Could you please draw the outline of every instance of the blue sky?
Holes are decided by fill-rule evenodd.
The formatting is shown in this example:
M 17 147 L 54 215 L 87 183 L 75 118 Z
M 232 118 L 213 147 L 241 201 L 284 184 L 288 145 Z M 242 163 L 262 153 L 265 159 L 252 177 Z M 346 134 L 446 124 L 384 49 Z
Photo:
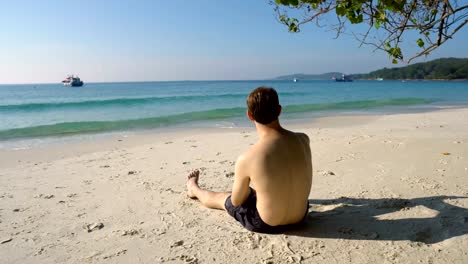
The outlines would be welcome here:
M 275 20 L 273 9 L 266 0 L 215 1 L 211 0 L 186 1 L 180 0 L 163 1 L 71 0 L 55 0 L 28 0 L 3 1 L 0 5 L 0 83 L 33 83 L 58 82 L 69 73 L 78 74 L 87 82 L 117 81 L 186 80 L 218 80 L 263 79 L 291 73 L 322 73 L 332 71 L 341 71 L 347 73 L 367 72 L 382 67 L 392 67 L 388 56 L 381 52 L 373 52 L 371 47 L 358 47 L 359 43 L 347 36 L 334 40 L 334 33 L 309 25 L 298 34 L 288 33 L 286 28 Z M 422 61 L 443 57 L 468 57 L 468 30 L 463 29 L 461 33 Z

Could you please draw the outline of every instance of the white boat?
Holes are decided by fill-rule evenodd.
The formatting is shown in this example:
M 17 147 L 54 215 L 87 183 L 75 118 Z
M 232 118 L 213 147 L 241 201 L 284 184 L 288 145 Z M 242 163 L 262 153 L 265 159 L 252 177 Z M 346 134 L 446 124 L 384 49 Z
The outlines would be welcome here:
M 376 78 L 376 81 L 383 81 L 385 79 L 378 77 L 380 78 Z
M 297 82 L 297 79 L 295 78 L 293 78 L 293 82 Z
M 78 87 L 82 86 L 84 84 L 78 76 L 70 75 L 66 78 L 66 79 L 62 81 L 63 85 L 67 86 Z

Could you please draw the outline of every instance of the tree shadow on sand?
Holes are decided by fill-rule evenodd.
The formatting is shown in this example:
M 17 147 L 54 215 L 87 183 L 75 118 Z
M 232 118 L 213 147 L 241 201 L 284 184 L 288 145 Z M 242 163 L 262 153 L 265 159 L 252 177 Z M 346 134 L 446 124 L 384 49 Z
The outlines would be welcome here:
M 305 237 L 363 240 L 390 240 L 395 241 L 406 240 L 431 244 L 443 241 L 450 238 L 463 235 L 468 233 L 468 209 L 460 207 L 447 203 L 448 200 L 467 199 L 468 197 L 452 196 L 435 196 L 410 199 L 385 198 L 379 199 L 365 199 L 341 197 L 337 199 L 323 200 L 309 200 L 313 210 L 319 210 L 309 212 L 306 223 L 298 229 L 287 232 L 287 234 Z M 382 215 L 398 212 L 402 219 L 392 219 L 395 215 L 388 217 Z M 421 209 L 436 215 L 429 217 L 425 214 L 421 215 Z

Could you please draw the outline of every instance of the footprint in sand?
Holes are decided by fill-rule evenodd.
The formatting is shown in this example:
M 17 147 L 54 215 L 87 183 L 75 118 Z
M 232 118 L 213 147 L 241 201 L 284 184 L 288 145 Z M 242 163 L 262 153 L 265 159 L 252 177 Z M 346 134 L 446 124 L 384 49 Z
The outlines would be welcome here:
M 99 222 L 99 223 L 87 224 L 86 223 L 83 227 L 83 229 L 89 233 L 94 231 L 102 229 L 104 226 L 104 224 Z
M 323 176 L 335 176 L 335 173 L 331 171 L 323 170 L 325 171 L 316 171 L 319 173 Z
M 167 259 L 167 261 L 177 261 L 177 260 L 182 261 L 185 263 L 190 264 L 198 264 L 199 262 L 197 258 L 193 256 L 184 255 L 180 255 L 175 257 Z M 163 257 L 161 260 L 162 262 L 166 261 Z
M 83 180 L 83 182 L 82 180 L 83 184 L 88 185 L 92 184 L 92 180 Z
M 182 192 L 178 191 L 175 191 L 171 188 L 162 188 L 159 190 L 162 190 L 172 194 L 173 194 L 177 193 L 175 194 L 179 194 Z
M 109 255 L 103 256 L 103 259 L 108 259 L 119 256 L 126 254 L 127 250 L 125 249 L 118 251 Z
M 33 197 L 36 198 L 51 199 L 55 197 L 55 196 L 51 194 L 50 195 L 40 194 Z
M 125 230 L 121 231 L 121 236 L 132 236 L 137 235 L 141 233 L 141 230 L 133 229 L 128 229 L 130 230 Z
M 0 195 L 0 198 L 13 198 L 14 196 L 10 194 L 5 193 L 5 194 Z
M 12 238 L 5 238 L 7 239 L 2 239 L 0 242 L 0 244 L 5 244 L 12 241 L 14 239 Z
M 173 248 L 181 246 L 185 243 L 184 242 L 183 240 L 178 240 L 180 241 L 176 241 L 169 247 L 172 248 Z

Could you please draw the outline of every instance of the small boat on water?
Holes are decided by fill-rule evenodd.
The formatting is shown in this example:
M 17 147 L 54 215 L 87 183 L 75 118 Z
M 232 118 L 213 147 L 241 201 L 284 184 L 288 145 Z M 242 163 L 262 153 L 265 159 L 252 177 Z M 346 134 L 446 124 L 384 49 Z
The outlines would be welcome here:
M 296 82 L 299 81 L 295 78 L 293 78 L 293 82 Z
M 350 77 L 345 75 L 346 74 L 342 74 L 342 77 L 340 78 L 333 77 L 332 79 L 336 81 L 337 82 L 353 82 L 353 81 Z
M 380 78 L 376 78 L 376 81 L 383 81 L 385 79 L 378 77 Z
M 62 81 L 63 85 L 67 86 L 78 87 L 82 86 L 84 84 L 78 76 L 70 75 L 66 78 L 66 79 Z

